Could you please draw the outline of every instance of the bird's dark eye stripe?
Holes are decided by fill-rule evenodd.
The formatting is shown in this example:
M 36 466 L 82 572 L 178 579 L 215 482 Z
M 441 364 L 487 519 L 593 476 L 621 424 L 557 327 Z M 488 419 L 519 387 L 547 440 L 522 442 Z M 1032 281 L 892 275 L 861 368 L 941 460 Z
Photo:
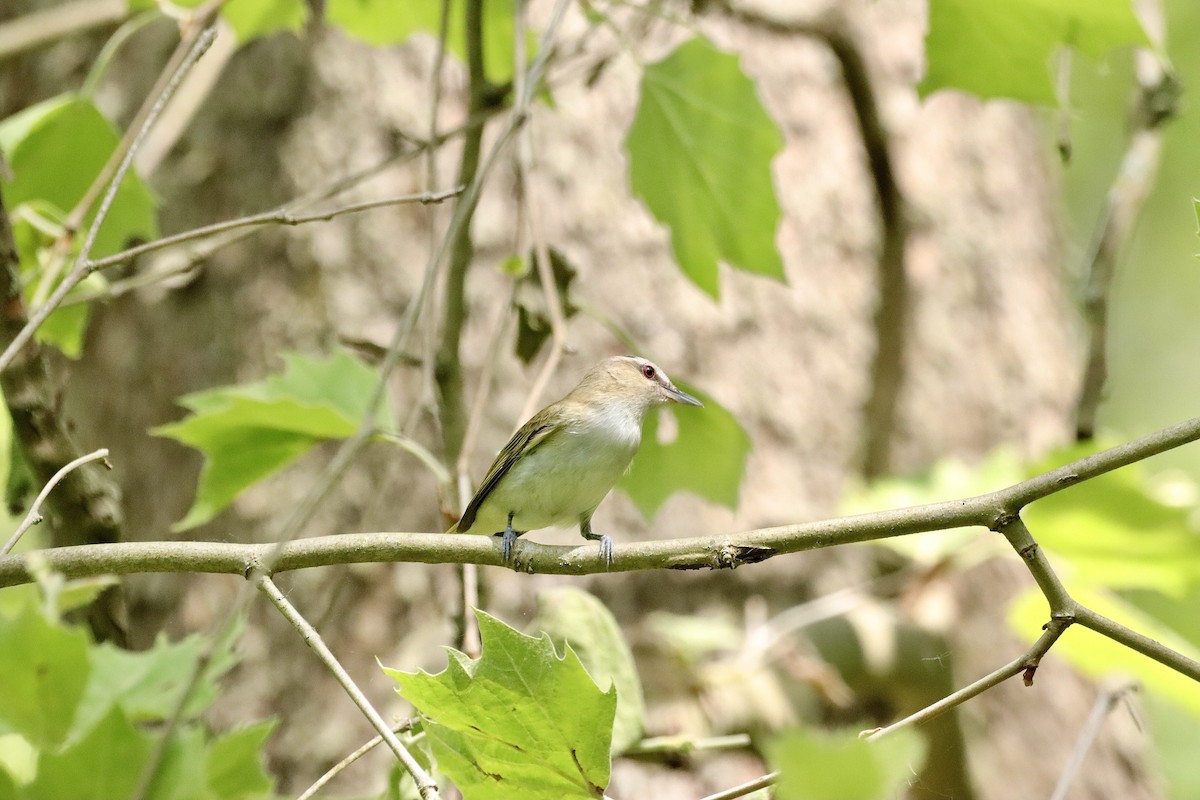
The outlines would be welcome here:
M 648 379 L 654 379 L 656 372 L 654 366 L 650 365 L 644 365 L 641 370 L 643 375 Z

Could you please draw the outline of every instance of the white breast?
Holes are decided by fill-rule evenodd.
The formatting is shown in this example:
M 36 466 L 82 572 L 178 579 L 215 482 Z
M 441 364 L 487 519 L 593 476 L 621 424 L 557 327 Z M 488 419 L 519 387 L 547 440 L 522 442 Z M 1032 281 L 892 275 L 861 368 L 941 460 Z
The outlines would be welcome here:
M 554 436 L 516 463 L 483 504 L 472 532 L 490 532 L 504 530 L 508 511 L 515 511 L 513 527 L 520 532 L 551 526 L 573 526 L 596 508 L 628 467 L 641 441 L 641 416 L 614 409 L 606 409 L 588 414 L 587 424 L 578 424 Z

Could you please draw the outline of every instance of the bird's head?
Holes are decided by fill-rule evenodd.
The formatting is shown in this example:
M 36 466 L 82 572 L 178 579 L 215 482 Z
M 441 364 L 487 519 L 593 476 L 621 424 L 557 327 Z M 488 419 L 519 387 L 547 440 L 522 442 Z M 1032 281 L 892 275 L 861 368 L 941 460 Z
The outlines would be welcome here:
M 647 359 L 627 356 L 615 356 L 600 362 L 585 376 L 573 394 L 593 402 L 623 402 L 635 406 L 641 413 L 651 407 L 668 403 L 680 403 L 697 406 L 703 405 L 700 400 L 678 389 L 664 372 Z

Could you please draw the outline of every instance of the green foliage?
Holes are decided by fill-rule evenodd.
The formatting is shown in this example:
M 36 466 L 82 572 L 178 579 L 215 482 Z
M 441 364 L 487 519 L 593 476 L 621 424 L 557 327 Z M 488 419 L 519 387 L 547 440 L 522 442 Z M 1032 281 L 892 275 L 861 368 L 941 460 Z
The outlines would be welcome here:
M 41 293 L 46 296 L 68 270 L 84 238 L 76 235 L 71 253 L 61 253 L 55 244 L 65 232 L 62 222 L 81 199 L 115 149 L 120 136 L 90 100 L 67 93 L 39 103 L 0 122 L 0 146 L 12 170 L 12 180 L 4 183 L 5 201 L 12 214 L 27 297 L 32 297 L 43 280 L 51 282 Z M 90 256 L 101 257 L 116 253 L 131 239 L 157 237 L 156 201 L 148 188 L 132 169 L 126 176 L 99 231 Z M 38 333 L 39 338 L 62 349 L 68 356 L 78 356 L 87 319 L 86 306 L 58 309 Z M 94 207 L 85 220 L 85 229 L 95 217 Z
M 665 59 L 644 69 L 640 103 L 626 140 L 632 188 L 658 220 L 670 228 L 674 256 L 687 277 L 715 298 L 718 294 L 718 262 L 723 260 L 734 267 L 783 280 L 783 265 L 773 239 L 781 216 L 769 166 L 784 144 L 781 133 L 760 104 L 753 84 L 741 71 L 736 57 L 719 51 L 703 38 L 695 38 L 679 46 Z
M 1178 596 L 1200 586 L 1200 540 L 1189 508 L 1167 505 L 1152 495 L 1136 468 L 1110 472 L 1033 503 L 1023 515 L 1040 544 L 1069 563 L 1073 580 L 1114 589 L 1143 588 Z M 1101 448 L 1089 445 L 1059 452 L 1031 470 L 1032 474 L 1095 452 Z
M 308 20 L 308 4 L 303 0 L 230 0 L 222 6 L 220 13 L 233 29 L 239 42 L 243 44 L 257 38 L 284 31 L 300 32 Z M 184 7 L 193 8 L 203 5 L 207 0 L 174 0 L 174 4 Z M 131 5 L 140 8 L 154 8 L 154 3 L 143 0 L 132 0 Z
M 201 651 L 198 637 L 174 644 L 161 640 L 147 652 L 136 653 L 91 643 L 82 631 L 45 617 L 31 601 L 11 617 L 0 616 L 0 667 L 5 674 L 0 687 L 0 769 L 0 798 L 19 800 L 101 800 L 130 796 L 146 765 L 162 723 L 170 716 Z M 216 695 L 215 678 L 230 665 L 230 656 L 220 653 L 206 672 L 162 763 L 149 796 L 152 800 L 230 800 L 258 797 L 273 790 L 272 781 L 262 768 L 262 747 L 274 723 L 262 723 L 211 739 L 196 719 Z M 143 731 L 143 722 L 155 726 Z
M 424 717 L 423 727 L 439 768 L 454 781 L 467 800 L 520 797 L 530 800 L 563 800 L 599 797 L 609 780 L 611 735 L 617 700 L 614 688 L 602 693 L 569 645 L 559 657 L 548 635 L 538 639 L 521 634 L 483 612 L 478 612 L 483 653 L 477 661 L 450 649 L 448 669 L 436 675 L 385 670 L 399 685 L 399 691 Z
M 0 621 L 0 719 L 8 730 L 18 733 L 34 746 L 43 749 L 60 745 L 70 730 L 77 706 L 87 686 L 90 670 L 87 638 L 82 632 L 50 624 L 31 603 L 13 618 Z
M 544 343 L 553 333 L 550 312 L 540 278 L 535 268 L 524 269 L 525 262 L 518 258 L 515 266 L 509 262 L 503 268 L 516 278 L 514 302 L 518 312 L 516 345 L 515 350 L 518 357 L 527 365 L 534 359 Z M 578 273 L 563 253 L 555 248 L 549 248 L 549 260 L 557 295 L 565 319 L 569 319 L 580 310 L 572 302 L 570 296 L 571 284 Z M 527 263 L 532 265 L 536 256 L 531 253 Z
M 1128 0 L 1010 0 L 1004 3 L 983 3 L 972 0 L 930 0 L 929 31 L 926 38 L 926 74 L 918 88 L 923 96 L 944 88 L 959 88 L 984 98 L 1007 97 L 1028 102 L 1052 105 L 1057 103 L 1051 73 L 1052 55 L 1064 45 L 1096 58 L 1117 47 L 1147 45 L 1149 41 Z
M 293 354 L 284 356 L 285 371 L 257 383 L 211 389 L 183 396 L 178 402 L 193 413 L 182 421 L 154 428 L 155 435 L 167 436 L 202 451 L 206 457 L 193 507 L 175 527 L 180 531 L 206 522 L 231 503 L 238 493 L 270 474 L 290 464 L 321 441 L 350 437 L 360 424 L 378 380 L 376 372 L 341 350 L 323 361 Z M 382 426 L 390 417 L 386 408 L 381 408 L 378 421 Z
M 629 470 L 618 484 L 645 516 L 653 516 L 672 493 L 679 491 L 691 491 L 708 500 L 730 507 L 737 505 L 740 485 L 751 444 L 749 437 L 734 416 L 710 397 L 681 381 L 679 387 L 704 401 L 704 409 L 686 408 L 660 412 L 672 414 L 677 422 L 677 433 L 672 441 L 659 441 L 660 414 L 647 415 L 641 446 Z
M 529 628 L 547 634 L 556 645 L 569 645 L 593 679 L 599 684 L 610 683 L 617 691 L 617 705 L 613 731 L 612 752 L 620 753 L 640 741 L 643 736 L 645 721 L 645 702 L 633 655 L 621 632 L 619 625 L 607 607 L 595 596 L 574 587 L 559 587 L 538 592 L 538 612 Z
M 848 515 L 927 504 L 987 493 L 1018 482 L 1026 476 L 1026 470 L 1014 452 L 1000 447 L 979 463 L 969 464 L 955 457 L 941 459 L 920 475 L 888 477 L 847 490 L 838 512 Z M 1003 540 L 979 528 L 957 528 L 947 530 L 923 532 L 901 537 L 883 539 L 873 544 L 899 552 L 923 567 L 933 569 L 951 562 L 958 568 L 965 568 L 976 561 L 1009 550 Z
M 853 731 L 830 734 L 809 730 L 798 730 L 774 740 L 768 748 L 769 761 L 782 772 L 776 787 L 776 800 L 882 800 L 896 797 L 908 778 L 920 765 L 923 755 L 923 747 L 917 735 L 911 731 L 902 730 L 874 742 L 865 742 Z
M 441 0 L 409 0 L 400 4 L 390 0 L 329 0 L 326 9 L 326 19 L 353 36 L 373 45 L 389 45 L 404 41 L 414 34 L 421 33 L 437 37 L 440 29 Z M 483 57 L 486 78 L 493 83 L 505 83 L 513 78 L 515 5 L 513 0 L 489 0 L 482 4 Z M 446 45 L 447 51 L 465 63 L 467 59 L 464 10 L 462 0 L 450 0 Z M 526 49 L 532 56 L 533 46 Z

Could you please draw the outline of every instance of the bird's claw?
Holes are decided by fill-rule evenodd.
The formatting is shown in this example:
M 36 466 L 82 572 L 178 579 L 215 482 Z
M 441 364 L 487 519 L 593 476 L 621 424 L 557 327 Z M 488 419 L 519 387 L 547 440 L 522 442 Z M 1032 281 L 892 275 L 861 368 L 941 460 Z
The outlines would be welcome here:
M 606 568 L 611 567 L 614 561 L 613 542 L 610 536 L 604 535 L 599 536 L 599 548 L 601 557 L 605 564 Z
M 511 564 L 515 544 L 519 534 L 510 528 L 494 535 L 502 537 L 501 542 L 502 557 L 503 561 L 506 565 Z

